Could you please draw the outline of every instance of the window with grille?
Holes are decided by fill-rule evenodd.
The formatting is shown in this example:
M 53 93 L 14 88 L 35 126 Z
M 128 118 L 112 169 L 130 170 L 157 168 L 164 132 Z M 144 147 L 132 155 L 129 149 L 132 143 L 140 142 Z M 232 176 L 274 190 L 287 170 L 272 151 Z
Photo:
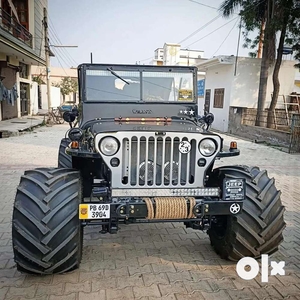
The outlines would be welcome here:
M 225 89 L 223 88 L 219 88 L 214 90 L 214 103 L 213 107 L 216 108 L 223 108 L 224 102 L 224 97 Z

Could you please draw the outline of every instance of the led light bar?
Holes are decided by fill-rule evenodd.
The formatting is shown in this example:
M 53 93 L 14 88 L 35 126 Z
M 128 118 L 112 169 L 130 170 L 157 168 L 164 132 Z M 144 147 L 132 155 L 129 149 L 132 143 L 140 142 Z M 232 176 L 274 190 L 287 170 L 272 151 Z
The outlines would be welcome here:
M 144 188 L 146 189 L 112 189 L 112 197 L 155 197 L 159 196 L 162 197 L 174 197 L 183 196 L 202 197 L 206 196 L 215 197 L 219 197 L 220 193 L 219 188 L 192 188 L 184 189 L 186 188 L 158 189 L 150 189 Z
M 171 189 L 171 191 L 173 195 L 184 196 L 219 196 L 220 192 L 219 193 L 219 188 L 193 188 L 191 189 Z

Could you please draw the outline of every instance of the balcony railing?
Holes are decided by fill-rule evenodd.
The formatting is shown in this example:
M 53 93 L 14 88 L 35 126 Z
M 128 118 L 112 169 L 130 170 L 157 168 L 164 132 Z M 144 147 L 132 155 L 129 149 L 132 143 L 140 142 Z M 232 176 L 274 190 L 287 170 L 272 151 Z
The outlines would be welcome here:
M 31 47 L 32 47 L 32 34 L 16 20 L 17 19 L 6 12 L 1 8 L 0 9 L 0 27 L 11 34 L 15 37 L 23 42 L 27 45 Z

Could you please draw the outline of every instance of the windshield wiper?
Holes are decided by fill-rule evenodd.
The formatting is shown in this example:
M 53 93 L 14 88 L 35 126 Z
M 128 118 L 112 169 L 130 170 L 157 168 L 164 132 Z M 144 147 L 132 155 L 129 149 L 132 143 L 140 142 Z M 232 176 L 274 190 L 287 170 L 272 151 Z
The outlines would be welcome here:
M 124 82 L 129 85 L 130 83 L 124 79 L 111 69 L 109 68 L 106 69 L 112 73 L 110 74 L 112 74 L 116 77 L 123 81 Z

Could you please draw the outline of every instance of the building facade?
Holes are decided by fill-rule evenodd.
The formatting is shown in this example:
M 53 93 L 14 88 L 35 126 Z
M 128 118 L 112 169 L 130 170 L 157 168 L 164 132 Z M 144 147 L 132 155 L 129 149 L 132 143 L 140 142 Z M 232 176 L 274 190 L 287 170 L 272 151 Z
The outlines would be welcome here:
M 215 118 L 212 128 L 225 132 L 228 132 L 229 113 L 230 107 L 257 108 L 261 60 L 256 58 L 239 57 L 236 65 L 236 57 L 232 56 L 218 56 L 197 65 L 198 69 L 206 73 L 205 78 L 205 90 L 204 97 L 199 104 L 200 111 L 208 111 L 214 114 Z M 288 60 L 283 60 L 279 75 L 280 85 L 280 95 L 289 95 L 294 92 L 297 92 L 295 82 L 296 74 L 297 70 L 294 66 L 296 62 Z M 272 79 L 273 69 L 269 69 L 269 75 L 267 87 L 267 94 L 265 108 L 269 107 L 271 100 L 271 95 L 273 91 L 273 86 Z M 277 108 L 284 108 L 282 98 L 280 96 L 277 103 Z
M 47 8 L 48 0 L 0 0 L 0 96 L 0 120 L 4 120 L 29 115 L 36 112 L 38 106 L 37 99 L 37 85 L 32 80 L 31 65 L 45 65 L 44 31 L 43 20 L 44 16 L 42 11 Z
M 180 44 L 169 43 L 165 43 L 163 48 L 157 48 L 154 52 L 154 59 L 149 64 L 154 65 L 161 66 L 159 65 L 180 66 L 196 66 L 200 63 L 208 60 L 204 58 L 204 51 L 198 50 L 182 49 Z M 202 110 L 199 110 L 199 103 L 201 103 L 204 96 L 204 92 L 203 92 L 205 73 L 200 70 L 199 69 L 197 78 L 198 88 L 198 113 Z
M 61 83 L 64 78 L 70 78 L 78 83 L 77 72 L 77 68 L 70 68 L 50 67 L 49 78 L 50 83 L 51 87 L 51 107 L 57 107 L 64 103 L 78 103 L 79 99 L 78 92 L 72 92 L 67 95 L 63 95 L 58 87 Z M 39 90 L 39 99 L 38 97 L 39 109 L 48 110 L 47 94 L 46 92 L 47 88 L 45 84 L 40 84 L 38 88 Z M 46 68 L 42 66 L 32 66 L 32 77 L 41 79 L 39 80 L 46 84 Z
M 204 52 L 200 50 L 196 50 L 182 49 L 180 44 L 169 43 L 165 43 L 163 48 L 157 48 L 154 52 L 154 59 L 149 63 L 152 65 L 173 65 L 188 66 L 192 66 L 197 64 L 204 60 Z

